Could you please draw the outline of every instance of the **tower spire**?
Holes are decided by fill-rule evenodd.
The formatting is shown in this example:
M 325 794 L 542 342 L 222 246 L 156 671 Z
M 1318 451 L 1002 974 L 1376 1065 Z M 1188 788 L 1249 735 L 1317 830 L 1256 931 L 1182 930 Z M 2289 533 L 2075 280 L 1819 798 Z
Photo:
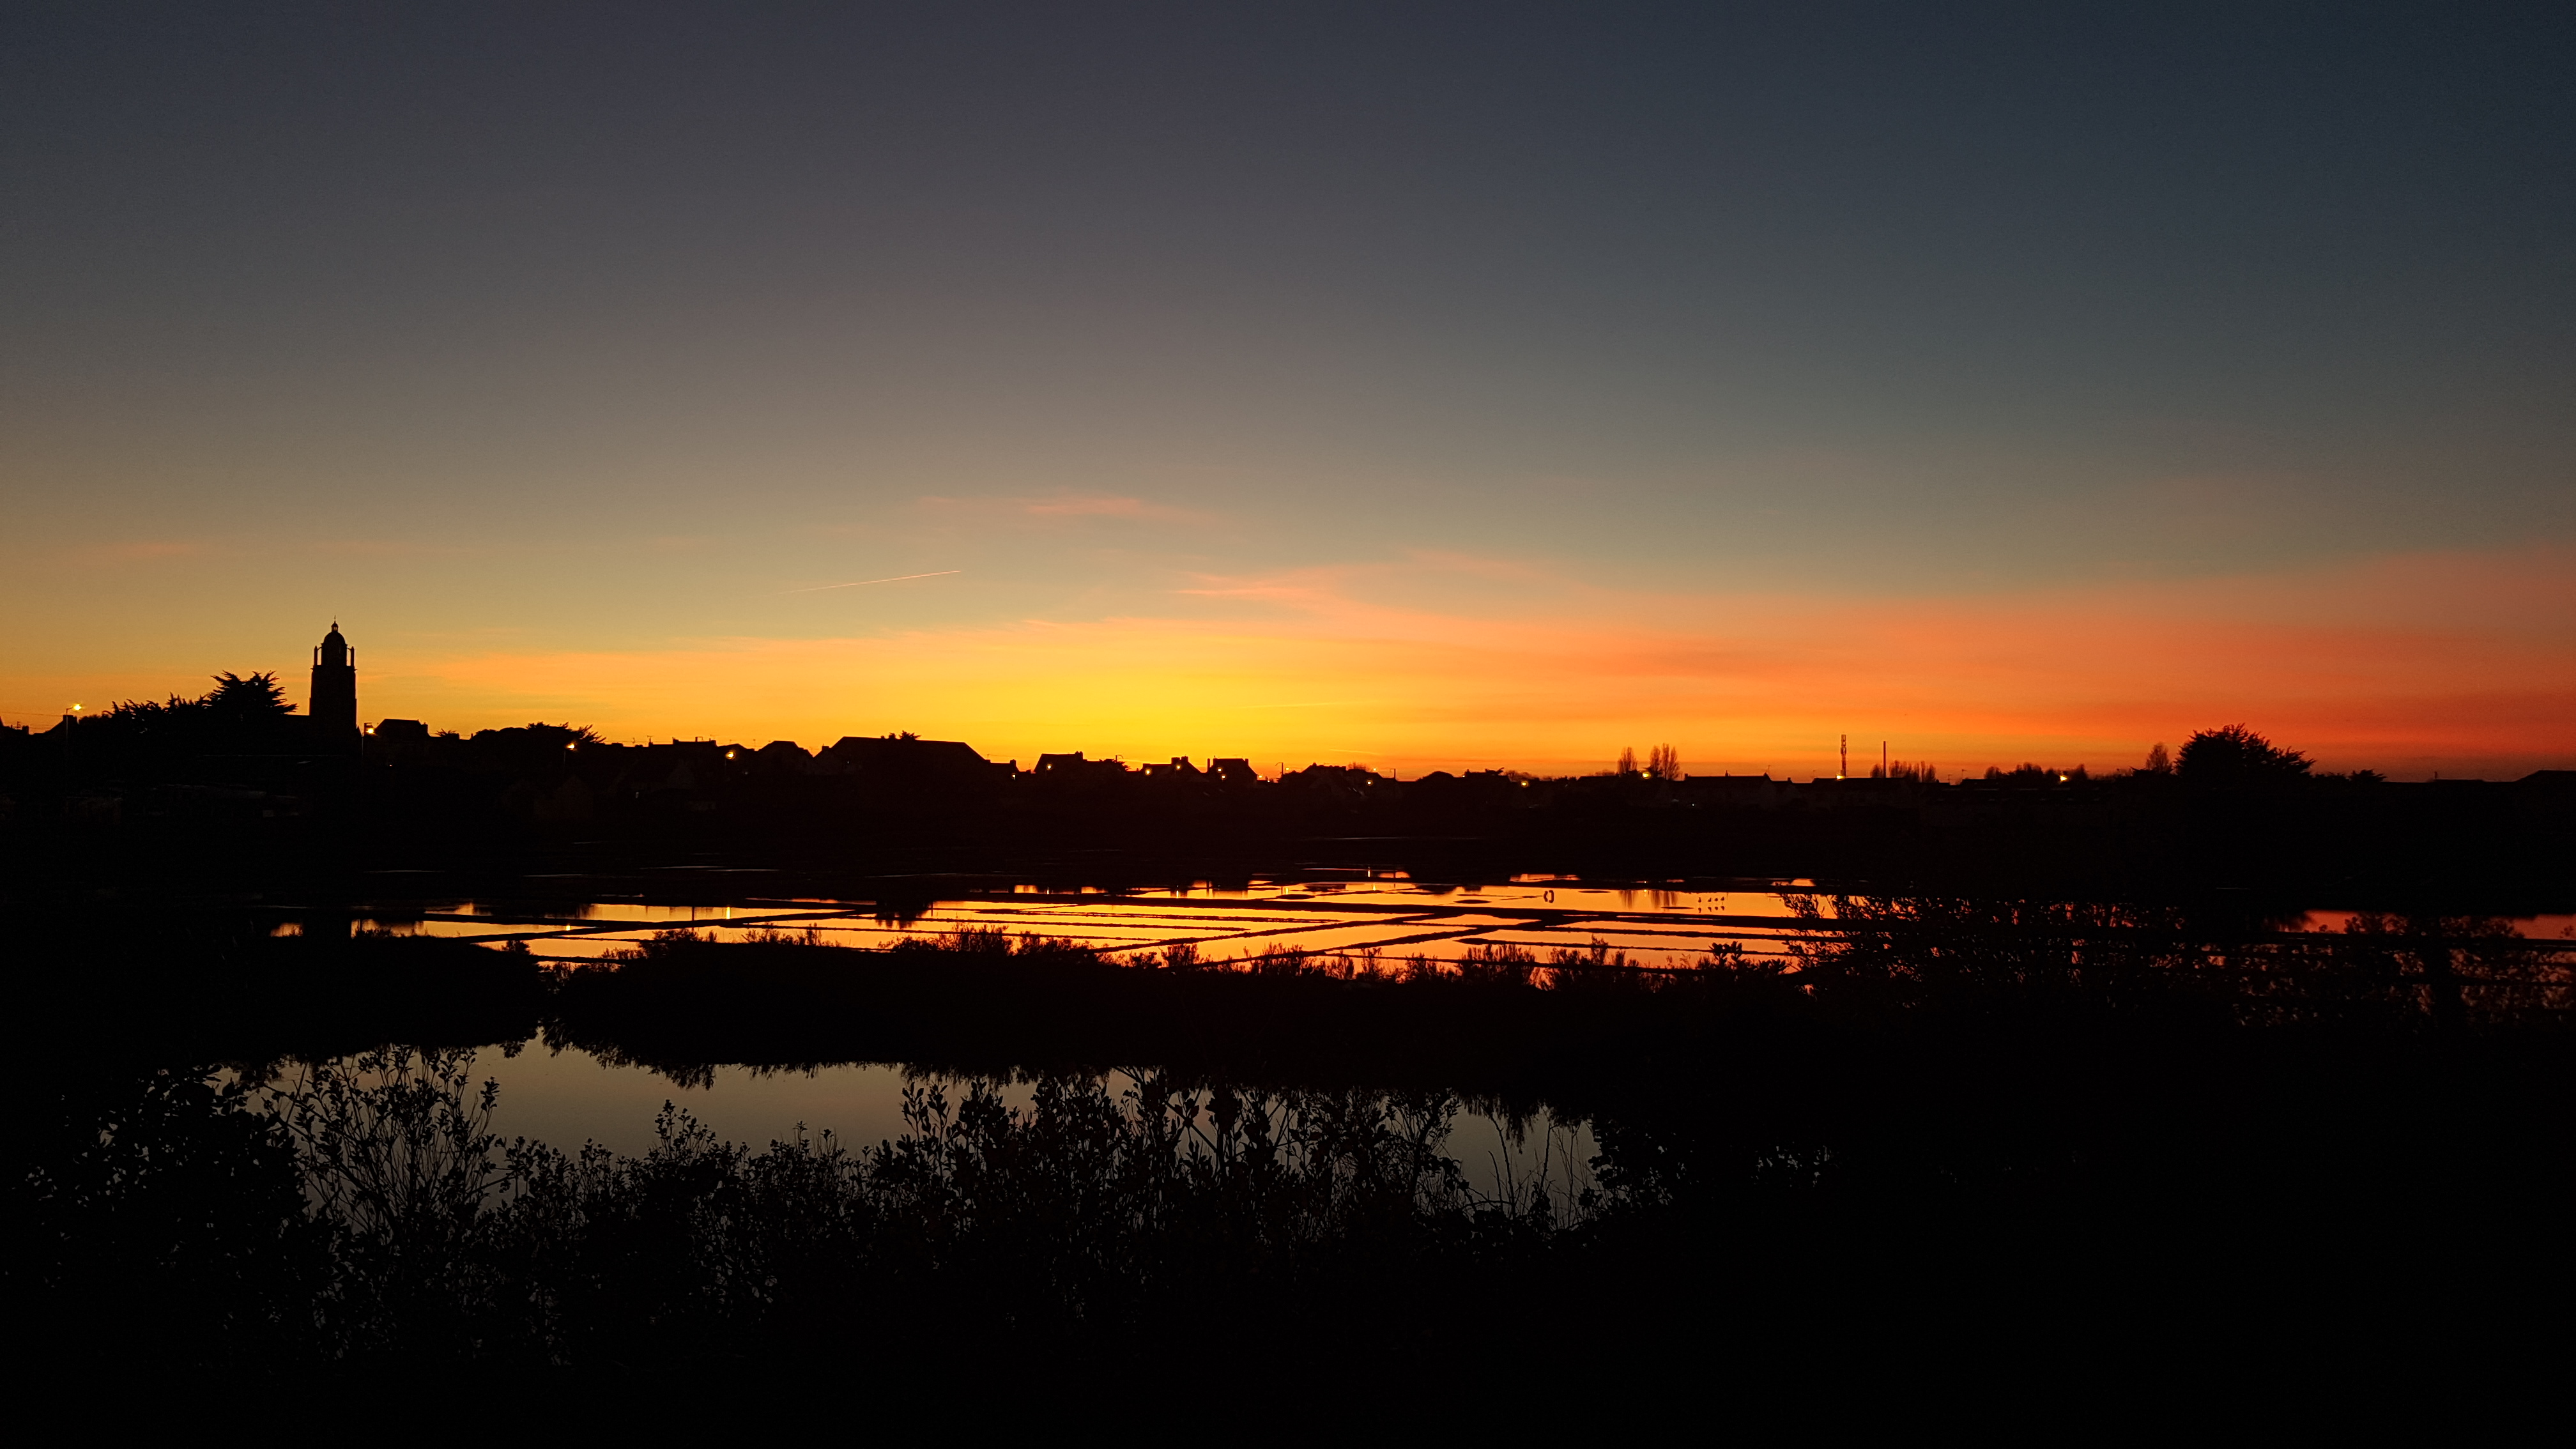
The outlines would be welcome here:
M 358 743 L 357 695 L 353 653 L 348 646 L 335 618 L 323 641 L 315 648 L 308 712 L 319 745 L 355 751 Z

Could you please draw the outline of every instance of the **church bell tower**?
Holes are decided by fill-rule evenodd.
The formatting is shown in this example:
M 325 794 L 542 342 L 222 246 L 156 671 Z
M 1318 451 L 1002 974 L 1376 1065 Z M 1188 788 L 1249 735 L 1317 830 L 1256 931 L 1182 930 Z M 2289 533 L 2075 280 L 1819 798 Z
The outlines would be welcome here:
M 359 741 L 354 655 L 334 621 L 330 631 L 314 652 L 308 712 L 319 744 L 355 749 Z

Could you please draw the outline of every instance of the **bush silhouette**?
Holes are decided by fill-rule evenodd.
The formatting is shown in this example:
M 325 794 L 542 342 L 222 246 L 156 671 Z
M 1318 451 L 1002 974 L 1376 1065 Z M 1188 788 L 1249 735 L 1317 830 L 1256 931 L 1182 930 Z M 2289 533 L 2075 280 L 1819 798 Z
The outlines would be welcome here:
M 2244 785 L 2287 781 L 2307 777 L 2313 763 L 2301 752 L 2282 749 L 2241 723 L 2195 732 L 2183 745 L 2177 762 L 2180 775 L 2189 782 L 2211 785 Z
M 295 707 L 284 699 L 282 687 L 273 672 L 259 671 L 245 677 L 227 671 L 213 677 L 218 685 L 203 701 L 220 715 L 231 719 L 252 720 L 292 714 Z

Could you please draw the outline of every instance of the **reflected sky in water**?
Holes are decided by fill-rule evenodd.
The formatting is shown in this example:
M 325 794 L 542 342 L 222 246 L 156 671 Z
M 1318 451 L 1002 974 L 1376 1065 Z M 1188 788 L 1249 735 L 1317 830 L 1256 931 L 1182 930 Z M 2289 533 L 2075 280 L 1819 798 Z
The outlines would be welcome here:
M 1532 877 L 1493 885 L 1451 885 L 1365 875 L 1356 879 L 1191 886 L 1133 891 L 1054 891 L 1031 886 L 947 898 L 893 914 L 872 902 L 756 898 L 729 905 L 665 905 L 613 900 L 534 907 L 482 901 L 453 901 L 371 918 L 383 928 L 493 943 L 521 940 L 541 959 L 581 962 L 635 946 L 657 932 L 682 927 L 728 940 L 768 931 L 814 932 L 828 943 L 871 948 L 968 929 L 1063 938 L 1119 954 L 1190 944 L 1215 961 L 1287 949 L 1336 953 L 1380 952 L 1452 960 L 1479 946 L 1583 947 L 1600 940 L 1644 965 L 1683 965 L 1717 942 L 1738 942 L 1754 953 L 1778 952 L 1780 933 L 1792 920 L 1788 896 L 1776 887 L 1715 890 L 1599 885 Z
M 663 904 L 630 899 L 532 901 L 448 900 L 374 906 L 354 918 L 377 928 L 500 945 L 520 941 L 540 960 L 576 964 L 637 947 L 658 932 L 682 927 L 724 941 L 780 931 L 862 949 L 971 930 L 1072 940 L 1127 960 L 1187 943 L 1215 963 L 1289 948 L 1359 958 L 1455 960 L 1482 946 L 1515 945 L 1538 952 L 1602 942 L 1642 966 L 1683 966 L 1726 944 L 1754 955 L 1785 955 L 1803 930 L 1830 929 L 1835 898 L 1806 881 L 1741 882 L 1718 888 L 1604 884 L 1536 877 L 1458 886 L 1353 871 L 1348 877 L 1120 891 L 1015 887 L 893 902 L 747 897 L 728 904 Z M 485 1048 L 474 1073 L 501 1083 L 496 1129 L 571 1150 L 590 1140 L 630 1155 L 651 1150 L 655 1114 L 674 1103 L 725 1139 L 755 1145 L 825 1130 L 861 1150 L 901 1134 L 906 1069 L 896 1064 L 845 1063 L 802 1070 L 715 1066 L 694 1086 L 642 1067 L 612 1065 L 576 1048 L 553 1049 L 541 1039 L 519 1049 Z M 1483 1193 L 1545 1177 L 1560 1196 L 1586 1185 L 1594 1144 L 1584 1123 L 1514 1122 L 1462 1109 L 1447 1147 Z M 2321 910 L 2268 919 L 2271 929 L 2341 931 L 2353 913 Z M 2544 915 L 2514 922 L 2525 938 L 2576 937 L 2576 918 Z M 1794 908 L 1812 897 L 1824 920 L 1801 919 Z M 1016 1105 L 1028 1100 L 1022 1086 L 1005 1094 Z
M 541 1038 L 516 1049 L 488 1047 L 477 1054 L 472 1077 L 501 1084 L 492 1127 L 505 1138 L 525 1137 L 570 1152 L 591 1141 L 628 1155 L 641 1155 L 655 1146 L 654 1120 L 667 1102 L 684 1110 L 723 1139 L 755 1146 L 830 1131 L 841 1143 L 859 1151 L 903 1134 L 902 1093 L 910 1081 L 946 1082 L 952 1102 L 964 1094 L 958 1078 L 916 1076 L 898 1064 L 846 1062 L 807 1069 L 716 1066 L 702 1085 L 684 1085 L 645 1067 L 609 1064 L 578 1048 L 552 1048 Z M 1591 1183 L 1589 1163 L 1598 1150 L 1587 1123 L 1561 1124 L 1545 1113 L 1520 1123 L 1492 1113 L 1463 1108 L 1453 1118 L 1446 1148 L 1478 1190 L 1493 1195 L 1507 1182 L 1551 1181 L 1558 1197 Z M 1015 1083 L 1002 1093 L 1014 1110 L 1027 1106 L 1031 1088 Z M 1126 1074 L 1111 1074 L 1113 1096 L 1130 1084 Z
M 825 943 L 869 948 L 972 929 L 1065 939 L 1125 957 L 1187 944 L 1214 962 L 1282 950 L 1454 960 L 1484 946 L 1517 946 L 1538 952 L 1603 943 L 1642 966 L 1684 966 L 1715 946 L 1736 945 L 1752 956 L 1784 954 L 1797 925 L 1791 903 L 1811 893 L 1811 882 L 1750 882 L 1724 889 L 1598 884 L 1530 876 L 1488 885 L 1451 885 L 1356 873 L 1349 879 L 1251 882 L 1111 892 L 1034 887 L 952 894 L 901 909 L 862 900 L 748 898 L 724 905 L 675 905 L 611 899 L 543 904 L 465 900 L 430 902 L 362 917 L 380 928 L 499 944 L 522 940 L 539 959 L 579 963 L 633 948 L 657 932 L 683 927 L 725 941 L 773 931 L 812 932 Z M 2516 922 L 2526 937 L 2559 938 L 2576 932 L 2576 917 L 2546 915 Z M 2351 911 L 2309 911 L 2282 924 L 2290 930 L 2340 931 Z M 1814 900 L 1830 921 L 1834 897 L 1815 890 Z

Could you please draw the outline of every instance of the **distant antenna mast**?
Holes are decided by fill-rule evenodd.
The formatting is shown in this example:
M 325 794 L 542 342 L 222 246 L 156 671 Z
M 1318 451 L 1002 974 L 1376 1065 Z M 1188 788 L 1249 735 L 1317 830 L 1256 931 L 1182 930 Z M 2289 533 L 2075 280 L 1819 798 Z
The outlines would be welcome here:
M 1840 735 L 1838 778 L 1848 778 L 1848 733 Z
M 1886 779 L 1889 775 L 1888 741 L 1882 740 L 1882 764 L 1881 777 Z

